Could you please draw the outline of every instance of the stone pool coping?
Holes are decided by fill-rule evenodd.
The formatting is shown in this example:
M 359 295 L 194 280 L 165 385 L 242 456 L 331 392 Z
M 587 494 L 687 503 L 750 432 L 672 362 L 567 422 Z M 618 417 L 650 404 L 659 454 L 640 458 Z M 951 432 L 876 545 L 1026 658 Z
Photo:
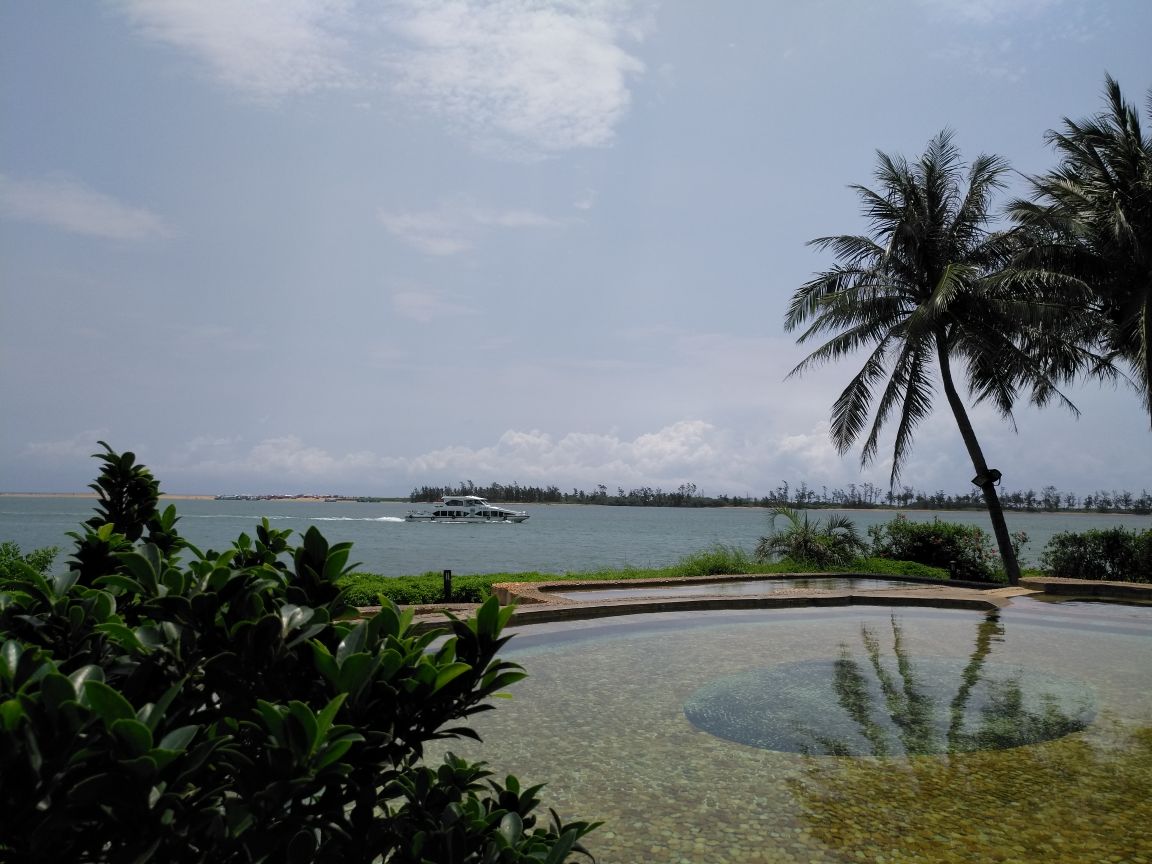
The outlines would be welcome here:
M 837 591 L 815 588 L 796 588 L 774 593 L 785 596 L 819 596 L 838 593 L 860 594 L 881 591 L 919 590 L 923 588 L 950 588 L 973 589 L 982 593 L 989 590 L 986 583 L 941 580 L 921 577 L 894 577 L 881 574 L 857 572 L 813 572 L 802 573 L 736 574 L 655 579 L 583 580 L 561 580 L 537 582 L 507 582 L 494 584 L 491 589 L 502 605 L 521 604 L 571 605 L 576 604 L 583 606 L 615 603 L 659 600 L 651 597 L 625 599 L 612 601 L 583 600 L 559 596 L 560 593 L 577 593 L 582 590 L 605 590 L 673 586 L 718 584 L 755 581 L 774 582 L 796 579 L 812 579 L 829 578 L 883 580 L 907 583 L 911 588 L 842 589 Z M 702 595 L 698 595 L 698 599 L 715 599 Z
M 636 614 L 701 610 L 830 607 L 856 605 L 923 606 L 991 611 L 1009 604 L 1011 597 L 1035 593 L 1034 589 L 1007 586 L 988 588 L 981 583 L 942 582 L 938 580 L 901 578 L 909 587 L 835 590 L 800 588 L 780 591 L 758 596 L 711 595 L 661 598 L 633 598 L 603 601 L 574 601 L 557 595 L 555 591 L 583 586 L 600 589 L 661 585 L 704 584 L 765 579 L 837 577 L 842 578 L 889 578 L 878 574 L 804 573 L 800 574 L 749 574 L 664 580 L 565 581 L 526 583 L 496 583 L 492 590 L 503 605 L 516 605 L 508 626 L 610 617 Z M 444 625 L 446 612 L 459 617 L 469 617 L 479 606 L 473 602 L 413 606 L 415 630 L 423 630 Z M 362 616 L 373 615 L 380 607 L 367 607 L 360 610 Z
M 1152 583 L 1142 583 L 1077 579 L 1058 577 L 1036 577 L 1030 576 L 1021 578 L 1020 585 L 1038 592 L 1063 595 L 1097 597 L 1146 601 L 1152 603 Z
M 903 577 L 896 579 L 881 573 L 831 573 L 747 574 L 665 579 L 595 580 L 495 583 L 491 589 L 502 605 L 516 605 L 508 626 L 600 618 L 636 614 L 700 610 L 826 607 L 861 605 L 916 606 L 992 611 L 1010 604 L 1013 597 L 1044 593 L 1152 601 L 1152 584 L 1082 580 L 1051 577 L 1024 577 L 1019 585 L 988 588 L 988 584 Z M 887 579 L 907 583 L 908 587 L 828 590 L 811 588 L 788 589 L 758 596 L 709 595 L 581 601 L 559 596 L 557 592 L 589 588 L 598 590 L 653 586 L 714 584 L 740 581 L 825 578 Z M 464 618 L 474 615 L 479 603 L 447 603 L 412 606 L 415 630 L 424 630 L 445 625 L 445 612 Z M 365 617 L 375 614 L 380 607 L 363 607 L 358 611 Z

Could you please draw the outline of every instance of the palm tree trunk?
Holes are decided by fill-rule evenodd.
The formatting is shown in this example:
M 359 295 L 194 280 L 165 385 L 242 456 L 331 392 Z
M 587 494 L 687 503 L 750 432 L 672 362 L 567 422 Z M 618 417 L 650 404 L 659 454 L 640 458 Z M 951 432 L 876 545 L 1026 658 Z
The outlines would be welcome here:
M 1141 311 L 1140 322 L 1142 330 L 1140 334 L 1138 343 L 1143 353 L 1138 359 L 1142 361 L 1142 368 L 1145 406 L 1149 415 L 1150 426 L 1152 426 L 1152 274 L 1149 274 L 1149 285 Z
M 1003 565 L 1010 585 L 1017 585 L 1020 577 L 1019 566 L 1007 526 L 1002 506 L 996 491 L 995 483 L 988 475 L 988 467 L 963 403 L 954 385 L 946 346 L 947 338 L 944 333 L 937 333 L 936 343 L 941 375 L 946 396 L 969 454 L 978 478 L 984 478 L 984 482 L 979 485 L 984 496 Z

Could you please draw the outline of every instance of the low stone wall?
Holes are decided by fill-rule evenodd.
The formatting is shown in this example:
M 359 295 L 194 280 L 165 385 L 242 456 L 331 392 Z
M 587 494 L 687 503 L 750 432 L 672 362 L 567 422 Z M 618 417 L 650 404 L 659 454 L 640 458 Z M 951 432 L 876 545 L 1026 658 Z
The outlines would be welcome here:
M 1046 577 L 1025 577 L 1021 579 L 1021 586 L 1037 591 L 1053 594 L 1098 597 L 1132 600 L 1140 600 L 1152 602 L 1152 584 L 1114 581 L 1087 580 L 1044 576 Z
M 926 580 L 901 579 L 908 587 L 837 590 L 798 588 L 752 596 L 645 597 L 606 601 L 581 601 L 559 596 L 558 592 L 581 588 L 616 588 L 711 584 L 758 579 L 777 580 L 792 577 L 847 576 L 869 577 L 875 574 L 807 573 L 718 576 L 655 580 L 512 582 L 494 584 L 492 590 L 502 605 L 517 605 L 510 623 L 514 625 L 647 613 L 694 610 L 795 608 L 803 606 L 910 605 L 991 610 L 1010 603 L 1012 597 L 1035 593 L 1112 598 L 1152 602 L 1152 584 L 1083 580 L 1048 577 L 1026 577 L 1015 587 Z M 413 608 L 418 630 L 446 624 L 445 611 L 464 619 L 475 612 L 476 604 L 438 604 Z M 361 616 L 372 616 L 377 608 L 360 609 Z
M 1004 586 L 962 581 L 947 581 L 918 577 L 890 577 L 879 573 L 825 572 L 746 574 L 702 576 L 654 579 L 588 580 L 563 580 L 539 582 L 507 582 L 494 584 L 491 589 L 502 605 L 533 605 L 537 604 L 560 605 L 580 604 L 590 602 L 557 596 L 557 592 L 577 592 L 582 589 L 607 589 L 720 584 L 735 582 L 762 581 L 784 581 L 790 579 L 838 578 L 875 579 L 889 579 L 907 584 L 912 591 L 921 588 L 955 588 L 982 591 L 996 590 Z M 808 595 L 828 593 L 824 590 L 801 588 L 788 592 Z M 864 589 L 868 591 L 893 591 L 902 589 Z

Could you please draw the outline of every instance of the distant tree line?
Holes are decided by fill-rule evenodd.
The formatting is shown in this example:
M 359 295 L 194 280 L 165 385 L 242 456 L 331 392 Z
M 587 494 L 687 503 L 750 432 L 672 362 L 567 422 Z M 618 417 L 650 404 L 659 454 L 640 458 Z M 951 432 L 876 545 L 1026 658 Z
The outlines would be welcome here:
M 419 486 L 408 495 L 411 502 L 430 502 L 447 496 L 474 495 L 494 501 L 513 503 L 570 503 L 615 506 L 686 507 L 770 507 L 788 506 L 808 508 L 969 510 L 985 508 L 984 495 L 977 489 L 964 493 L 950 494 L 941 490 L 926 492 L 907 486 L 886 489 L 870 482 L 848 484 L 847 488 L 811 487 L 802 482 L 795 486 L 785 482 L 764 496 L 700 495 L 694 483 L 682 484 L 672 491 L 647 486 L 629 490 L 619 487 L 613 494 L 601 483 L 591 492 L 574 488 L 568 493 L 554 485 L 538 486 L 494 483 L 483 487 L 466 480 L 456 486 Z M 1032 512 L 1056 512 L 1060 511 L 1152 514 L 1152 495 L 1145 489 L 1138 496 L 1128 491 L 1102 490 L 1080 496 L 1074 493 L 1064 493 L 1050 484 L 1039 491 L 1033 489 L 1000 492 L 1004 509 Z

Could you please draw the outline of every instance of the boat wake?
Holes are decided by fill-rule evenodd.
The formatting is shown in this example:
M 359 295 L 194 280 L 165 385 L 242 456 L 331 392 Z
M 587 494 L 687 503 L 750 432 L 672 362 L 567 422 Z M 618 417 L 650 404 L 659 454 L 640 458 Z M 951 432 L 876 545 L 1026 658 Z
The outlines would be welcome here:
M 380 517 L 312 517 L 313 521 L 352 522 L 403 522 L 406 520 L 402 517 L 382 516 Z

